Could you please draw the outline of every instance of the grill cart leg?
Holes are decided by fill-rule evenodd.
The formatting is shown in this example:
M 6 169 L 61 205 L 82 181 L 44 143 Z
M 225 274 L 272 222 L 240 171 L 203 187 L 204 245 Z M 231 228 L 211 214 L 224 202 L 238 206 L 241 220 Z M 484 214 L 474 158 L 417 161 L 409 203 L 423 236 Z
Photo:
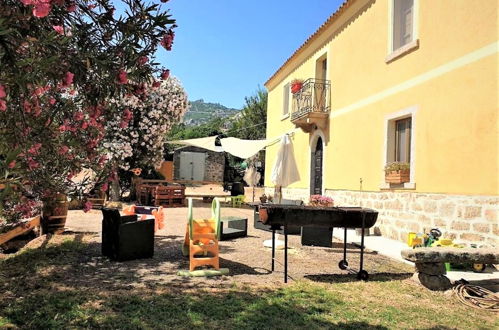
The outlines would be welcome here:
M 275 230 L 273 227 L 272 232 L 272 258 L 271 267 L 271 271 L 274 272 L 274 268 L 275 252 Z
M 344 243 L 343 256 L 343 260 L 340 261 L 338 265 L 341 270 L 346 270 L 348 267 L 348 263 L 346 259 L 347 240 L 347 229 L 345 226 L 344 231 Z
M 366 212 L 362 212 L 362 220 L 361 239 L 361 244 L 360 263 L 360 269 L 357 275 L 357 278 L 361 280 L 367 281 L 368 279 L 368 272 L 364 270 L 363 269 L 364 248 L 365 225 L 365 220 Z
M 285 244 L 284 249 L 285 249 L 284 254 L 284 283 L 287 283 L 288 263 L 288 240 L 287 221 L 284 225 Z

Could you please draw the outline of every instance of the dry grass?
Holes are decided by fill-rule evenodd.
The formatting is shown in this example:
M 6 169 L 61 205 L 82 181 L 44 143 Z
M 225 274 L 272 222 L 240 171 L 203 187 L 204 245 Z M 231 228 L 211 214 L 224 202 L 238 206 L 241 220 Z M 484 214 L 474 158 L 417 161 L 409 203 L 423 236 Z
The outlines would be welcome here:
M 429 291 L 415 284 L 405 277 L 392 276 L 388 274 L 375 276 L 372 282 L 361 282 L 352 280 L 352 276 L 337 274 L 305 278 L 287 285 L 271 283 L 270 285 L 235 282 L 230 276 L 222 280 L 213 279 L 205 280 L 178 279 L 167 282 L 143 279 L 139 268 L 135 268 L 129 263 L 117 264 L 103 261 L 89 235 L 57 236 L 49 241 L 39 241 L 31 244 L 31 248 L 0 261 L 0 327 L 44 329 L 49 328 L 142 328 L 146 329 L 163 328 L 190 329 L 194 328 L 291 329 L 305 328 L 310 329 L 342 328 L 347 329 L 455 329 L 491 329 L 499 327 L 496 315 L 488 312 L 472 310 L 461 304 L 450 294 Z

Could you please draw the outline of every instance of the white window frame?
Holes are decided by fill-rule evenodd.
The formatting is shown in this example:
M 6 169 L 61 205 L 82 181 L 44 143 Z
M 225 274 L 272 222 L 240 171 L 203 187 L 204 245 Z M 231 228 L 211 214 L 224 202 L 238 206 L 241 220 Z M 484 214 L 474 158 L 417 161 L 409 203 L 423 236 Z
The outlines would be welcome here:
M 283 85 L 283 95 L 282 99 L 283 103 L 282 105 L 281 120 L 287 119 L 290 115 L 290 107 L 292 102 L 291 87 L 290 83 L 289 82 Z
M 381 169 L 381 182 L 380 189 L 415 189 L 416 185 L 415 180 L 416 168 L 415 163 L 416 165 L 416 143 L 415 134 L 417 127 L 417 114 L 418 106 L 412 106 L 387 115 L 384 120 L 384 144 Z M 403 185 L 396 185 L 385 182 L 385 174 L 383 170 L 385 165 L 389 162 L 393 161 L 395 144 L 395 121 L 411 117 L 411 132 L 410 139 L 411 143 L 410 148 L 410 181 L 402 184 Z
M 393 40 L 394 36 L 395 10 L 395 1 L 399 0 L 389 0 L 389 10 L 388 39 L 388 43 L 387 57 L 385 58 L 385 62 L 388 63 L 410 52 L 419 47 L 419 0 L 413 0 L 413 4 L 412 31 L 412 41 L 394 50 L 394 44 Z

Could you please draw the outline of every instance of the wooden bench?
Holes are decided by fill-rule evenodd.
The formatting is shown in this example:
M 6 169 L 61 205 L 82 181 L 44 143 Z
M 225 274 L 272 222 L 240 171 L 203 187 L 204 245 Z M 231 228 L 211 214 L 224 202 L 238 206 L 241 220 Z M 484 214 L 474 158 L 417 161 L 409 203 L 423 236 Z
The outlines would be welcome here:
M 445 290 L 450 289 L 452 285 L 446 274 L 445 263 L 466 264 L 466 263 L 489 264 L 499 264 L 499 253 L 497 249 L 489 248 L 490 249 L 474 248 L 456 248 L 433 247 L 427 248 L 406 249 L 401 251 L 401 254 L 404 259 L 415 263 L 416 271 L 414 278 L 418 280 L 421 284 L 431 290 Z
M 185 186 L 177 185 L 171 185 L 167 186 L 158 185 L 155 191 L 154 206 L 173 207 L 182 207 L 186 206 L 185 191 Z

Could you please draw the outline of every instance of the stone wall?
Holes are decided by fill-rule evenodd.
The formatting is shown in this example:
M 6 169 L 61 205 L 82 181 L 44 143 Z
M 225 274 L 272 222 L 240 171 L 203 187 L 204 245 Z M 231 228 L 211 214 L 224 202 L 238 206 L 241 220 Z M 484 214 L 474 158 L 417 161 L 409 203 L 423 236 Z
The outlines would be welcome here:
M 418 233 L 427 232 L 433 228 L 439 228 L 446 238 L 452 238 L 456 243 L 476 244 L 480 246 L 499 247 L 499 196 L 475 196 L 436 194 L 409 192 L 367 192 L 326 190 L 325 195 L 332 197 L 335 201 L 335 206 L 359 206 L 376 209 L 379 213 L 376 225 L 383 236 L 406 242 L 408 232 L 414 232 Z M 309 200 L 309 189 L 289 189 L 283 188 L 283 198 Z M 266 188 L 266 194 L 274 195 L 274 188 Z
M 222 152 L 216 152 L 210 151 L 205 149 L 192 146 L 177 149 L 174 153 L 173 161 L 174 165 L 174 179 L 179 181 L 180 173 L 180 153 L 185 151 L 186 152 L 195 152 L 204 153 L 207 155 L 206 157 L 204 175 L 204 181 L 213 182 L 223 182 L 225 165 L 225 154 Z

